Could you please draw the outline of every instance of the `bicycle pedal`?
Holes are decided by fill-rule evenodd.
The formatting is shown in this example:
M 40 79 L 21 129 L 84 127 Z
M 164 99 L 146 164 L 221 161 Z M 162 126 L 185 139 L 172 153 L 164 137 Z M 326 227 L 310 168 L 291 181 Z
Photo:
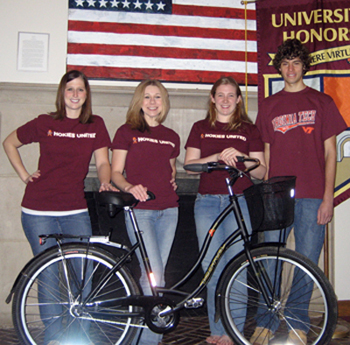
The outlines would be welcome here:
M 193 298 L 185 302 L 184 307 L 188 309 L 197 308 L 202 307 L 204 303 L 204 299 L 202 298 Z

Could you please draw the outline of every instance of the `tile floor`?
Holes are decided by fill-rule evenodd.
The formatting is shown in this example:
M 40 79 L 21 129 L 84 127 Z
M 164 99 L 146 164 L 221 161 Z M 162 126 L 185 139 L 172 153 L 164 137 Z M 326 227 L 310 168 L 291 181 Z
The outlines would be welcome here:
M 165 335 L 163 339 L 162 345 L 209 345 L 205 340 L 210 333 L 208 325 L 208 321 L 206 317 L 201 316 L 199 317 L 185 317 L 181 319 L 179 324 L 176 330 L 172 333 Z M 350 323 L 342 319 L 339 319 L 337 328 L 343 336 L 345 331 L 350 330 Z M 344 338 L 335 339 L 328 345 L 350 345 L 350 333 Z M 273 343 L 270 345 L 274 345 Z
M 205 340 L 209 333 L 207 318 L 204 316 L 198 316 L 194 317 L 182 317 L 178 326 L 175 331 L 164 336 L 162 345 L 205 345 L 207 344 Z M 13 329 L 0 329 L 0 345 L 21 345 L 19 342 Z M 350 345 L 350 338 L 349 334 L 344 338 L 334 339 L 329 345 Z M 342 319 L 339 319 L 338 326 L 350 329 L 350 323 Z

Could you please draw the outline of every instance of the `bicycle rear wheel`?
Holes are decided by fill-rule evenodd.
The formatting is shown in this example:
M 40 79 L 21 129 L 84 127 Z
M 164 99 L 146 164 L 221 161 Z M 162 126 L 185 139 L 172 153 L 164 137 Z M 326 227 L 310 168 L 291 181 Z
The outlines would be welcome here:
M 304 330 L 307 334 L 307 344 L 329 344 L 335 329 L 337 321 L 337 300 L 331 285 L 321 270 L 308 259 L 296 252 L 284 248 L 270 247 L 263 247 L 251 250 L 251 254 L 264 284 L 268 291 L 268 296 L 273 306 L 268 309 L 251 266 L 245 254 L 232 261 L 226 268 L 222 276 L 218 289 L 219 293 L 218 302 L 223 323 L 227 332 L 237 344 L 252 344 L 250 340 L 257 326 L 271 330 L 273 334 L 269 344 L 285 344 L 290 330 Z M 242 308 L 246 309 L 246 317 L 237 317 L 234 315 L 243 315 L 237 310 Z
M 103 249 L 90 247 L 87 252 L 87 246 L 75 243 L 62 246 L 63 257 L 56 248 L 50 249 L 37 257 L 19 280 L 15 291 L 12 309 L 14 325 L 22 344 L 30 344 L 45 345 L 54 340 L 62 344 L 129 344 L 135 335 L 137 326 L 139 326 L 138 308 L 118 303 L 118 299 L 133 295 L 139 295 L 139 290 L 133 278 L 125 267 L 110 276 L 106 283 L 87 300 L 87 296 L 93 291 L 97 285 L 111 270 L 116 262 L 114 257 Z

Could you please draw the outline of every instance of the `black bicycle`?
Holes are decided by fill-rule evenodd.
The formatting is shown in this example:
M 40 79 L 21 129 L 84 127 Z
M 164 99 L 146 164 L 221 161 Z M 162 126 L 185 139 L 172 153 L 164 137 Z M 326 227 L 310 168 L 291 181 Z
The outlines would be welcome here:
M 255 244 L 245 224 L 238 201 L 238 196 L 233 193 L 232 187 L 238 178 L 260 165 L 258 160 L 248 159 L 256 164 L 243 172 L 231 166 L 215 163 L 185 165 L 186 170 L 209 173 L 215 170 L 225 170 L 228 174 L 226 182 L 231 202 L 208 229 L 208 234 L 197 259 L 190 271 L 177 283 L 168 289 L 152 285 L 152 271 L 133 209 L 137 202 L 131 194 L 116 192 L 103 192 L 98 194 L 98 203 L 105 205 L 110 217 L 115 216 L 116 212 L 123 209 L 128 213 L 134 227 L 137 243 L 129 248 L 122 244 L 110 241 L 111 235 L 85 238 L 86 243 L 77 242 L 64 244 L 60 235 L 40 236 L 44 242 L 48 237 L 56 237 L 57 245 L 34 257 L 21 271 L 7 299 L 9 304 L 13 296 L 13 323 L 22 344 L 46 345 L 45 335 L 49 334 L 61 344 L 71 344 L 67 338 L 71 334 L 82 333 L 91 344 L 131 344 L 139 329 L 149 327 L 153 332 L 164 333 L 172 331 L 178 324 L 180 310 L 184 308 L 200 308 L 205 301 L 199 296 L 207 284 L 225 250 L 239 241 L 244 241 L 244 250 L 230 261 L 223 272 L 216 289 L 216 308 L 228 334 L 237 344 L 251 344 L 250 340 L 262 316 L 270 325 L 277 322 L 278 327 L 270 344 L 284 344 L 289 333 L 295 323 L 302 324 L 308 331 L 306 344 L 329 344 L 335 329 L 337 320 L 337 301 L 331 285 L 321 270 L 307 258 L 286 248 L 280 243 L 265 243 Z M 253 185 L 244 192 L 249 209 L 253 232 L 275 229 L 284 229 L 293 223 L 295 177 L 279 177 Z M 224 242 L 217 252 L 199 284 L 193 291 L 185 291 L 180 287 L 190 279 L 201 263 L 220 223 L 233 212 L 239 225 Z M 148 274 L 152 296 L 143 296 L 136 280 L 127 266 L 138 248 L 141 252 L 142 260 Z M 246 318 L 236 317 L 237 307 L 246 309 Z M 111 252 L 116 247 L 123 253 L 117 256 Z

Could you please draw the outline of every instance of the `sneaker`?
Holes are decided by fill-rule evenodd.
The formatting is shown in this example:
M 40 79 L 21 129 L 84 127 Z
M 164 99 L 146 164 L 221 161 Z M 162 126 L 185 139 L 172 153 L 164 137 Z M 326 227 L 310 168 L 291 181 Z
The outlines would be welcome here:
M 307 336 L 305 332 L 301 330 L 297 329 L 294 329 L 289 331 L 288 340 L 287 338 L 287 343 L 293 345 L 306 345 L 307 343 Z
M 254 332 L 253 336 L 250 339 L 250 343 L 253 345 L 268 345 L 269 341 L 273 338 L 273 334 L 272 331 L 266 328 L 261 327 L 257 327 Z

